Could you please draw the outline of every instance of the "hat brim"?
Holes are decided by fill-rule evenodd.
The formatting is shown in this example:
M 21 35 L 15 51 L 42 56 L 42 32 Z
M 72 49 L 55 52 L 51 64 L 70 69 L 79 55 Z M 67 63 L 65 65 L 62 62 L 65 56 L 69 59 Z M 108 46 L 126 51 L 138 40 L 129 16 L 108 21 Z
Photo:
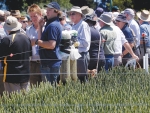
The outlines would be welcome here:
M 113 22 L 108 23 L 99 18 L 97 19 L 108 25 L 114 25 Z
M 22 24 L 18 22 L 17 26 L 14 28 L 15 27 L 10 27 L 6 22 L 4 25 L 4 29 L 6 29 L 8 31 L 16 31 L 21 29 L 22 25 Z
M 73 11 L 69 11 L 65 12 L 69 15 L 71 12 L 76 12 L 81 14 L 83 19 L 84 17 L 85 19 L 85 15 L 80 12 L 75 11 L 77 10 L 71 10 Z
M 91 15 L 95 13 L 93 9 L 89 8 L 89 12 L 86 14 L 84 15 Z
M 143 17 L 141 14 L 141 12 L 137 12 L 136 14 L 138 18 L 139 18 L 143 21 L 149 22 L 150 20 L 150 14 L 148 18 Z
M 85 18 L 84 21 L 90 21 L 94 26 L 96 23 L 97 22 L 88 18 Z

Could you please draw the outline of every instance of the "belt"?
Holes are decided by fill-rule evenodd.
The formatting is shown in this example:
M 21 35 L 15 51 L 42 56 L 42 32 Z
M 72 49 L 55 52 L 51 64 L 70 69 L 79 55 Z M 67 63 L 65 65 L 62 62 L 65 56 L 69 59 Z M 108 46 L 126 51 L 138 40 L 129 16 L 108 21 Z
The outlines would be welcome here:
M 40 63 L 40 60 L 35 60 L 37 61 L 29 61 L 35 63 Z

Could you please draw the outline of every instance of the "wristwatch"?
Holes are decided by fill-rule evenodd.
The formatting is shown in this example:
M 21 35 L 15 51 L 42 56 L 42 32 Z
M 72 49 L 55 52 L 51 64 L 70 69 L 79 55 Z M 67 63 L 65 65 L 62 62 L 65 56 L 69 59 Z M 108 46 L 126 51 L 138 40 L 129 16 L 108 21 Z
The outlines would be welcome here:
M 35 45 L 38 45 L 38 40 L 39 40 L 38 38 L 35 42 Z

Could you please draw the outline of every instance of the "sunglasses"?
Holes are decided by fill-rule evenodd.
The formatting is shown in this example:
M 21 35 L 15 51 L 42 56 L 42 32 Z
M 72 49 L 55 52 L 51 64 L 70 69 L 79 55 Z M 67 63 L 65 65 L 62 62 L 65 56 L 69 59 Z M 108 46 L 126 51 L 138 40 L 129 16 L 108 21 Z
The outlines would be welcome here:
M 76 15 L 76 13 L 71 13 L 68 15 L 72 16 Z
M 29 21 L 22 21 L 22 23 L 27 23 Z

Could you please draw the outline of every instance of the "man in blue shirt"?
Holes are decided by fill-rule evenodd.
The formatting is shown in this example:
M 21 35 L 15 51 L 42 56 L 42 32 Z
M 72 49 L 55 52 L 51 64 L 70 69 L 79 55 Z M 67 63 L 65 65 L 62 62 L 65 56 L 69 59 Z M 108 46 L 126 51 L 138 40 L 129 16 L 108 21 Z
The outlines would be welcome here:
M 61 57 L 59 54 L 59 46 L 61 39 L 62 35 L 61 34 L 62 31 L 61 26 L 59 21 L 59 17 L 61 13 L 60 11 L 60 7 L 58 3 L 56 2 L 52 2 L 47 5 L 46 4 L 47 10 L 47 18 L 48 20 L 46 24 L 45 29 L 42 34 L 42 27 L 44 26 L 45 20 L 42 18 L 39 23 L 39 25 L 38 38 L 40 39 L 34 40 L 35 44 L 39 45 L 40 47 L 39 53 L 41 61 L 41 66 L 42 80 L 45 81 L 47 81 L 46 80 L 52 84 L 53 84 L 57 82 L 57 78 L 59 74 L 60 67 L 62 62 Z
M 133 37 L 134 39 L 134 35 L 132 31 L 128 26 L 128 22 L 126 18 L 123 14 L 119 14 L 116 19 L 116 24 L 122 31 L 125 36 L 126 39 L 130 45 L 131 49 L 132 48 L 135 46 L 134 41 Z M 128 59 L 132 57 L 124 47 L 122 49 L 122 63 L 125 65 Z
M 142 11 L 137 13 L 138 20 L 140 25 L 140 31 L 141 45 L 140 43 L 141 50 L 141 54 L 140 59 L 142 59 L 144 55 L 145 55 L 145 52 L 148 53 L 148 54 L 150 58 L 150 23 L 149 25 L 150 18 L 150 14 L 148 10 L 142 10 Z M 140 63 L 141 65 L 144 63 Z M 145 51 L 144 49 L 145 47 Z M 144 60 L 142 60 L 140 60 L 142 61 Z

